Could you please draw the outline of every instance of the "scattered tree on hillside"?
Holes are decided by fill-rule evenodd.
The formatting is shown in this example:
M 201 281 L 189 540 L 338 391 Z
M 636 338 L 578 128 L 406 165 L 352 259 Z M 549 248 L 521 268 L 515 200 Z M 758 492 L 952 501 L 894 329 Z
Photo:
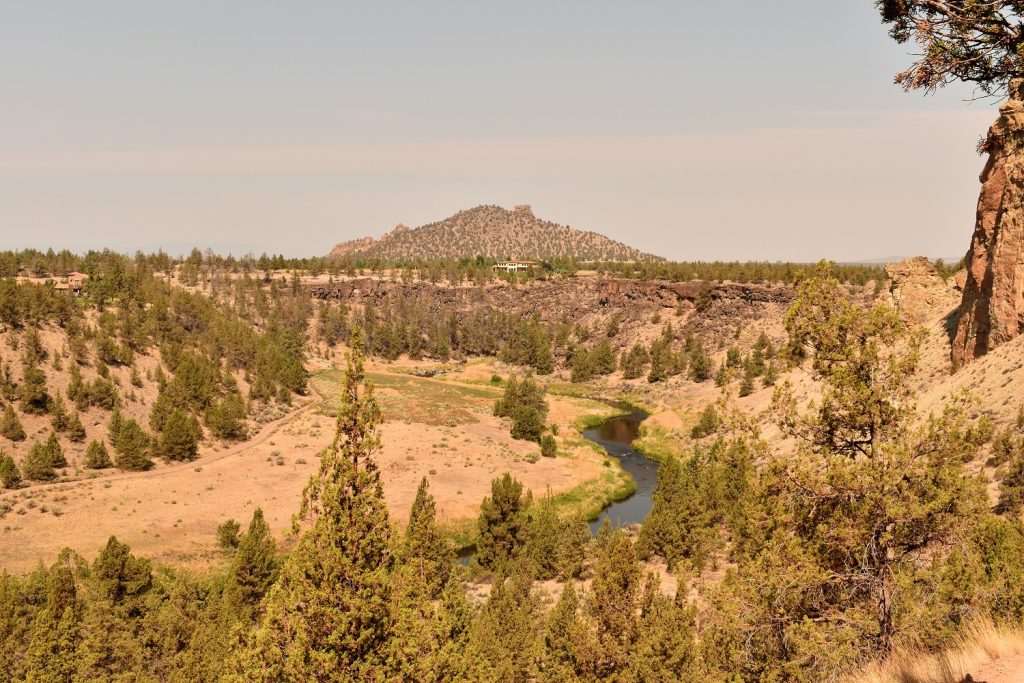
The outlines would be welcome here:
M 145 470 L 152 466 L 149 456 L 152 440 L 133 418 L 123 418 L 119 410 L 115 409 L 108 423 L 108 438 L 117 455 L 116 464 L 118 468 L 126 470 Z
M 623 352 L 620 364 L 624 379 L 634 379 L 642 377 L 650 360 L 650 356 L 647 350 L 641 343 L 635 343 L 628 353 Z
M 22 479 L 20 471 L 12 457 L 0 448 L 0 481 L 6 489 L 13 489 L 20 486 Z
M 50 406 L 51 399 L 47 390 L 45 372 L 41 369 L 32 365 L 26 364 L 23 369 L 23 378 L 17 389 L 21 407 L 25 413 L 39 415 L 47 413 Z
M 772 411 L 781 430 L 794 438 L 796 453 L 773 454 L 761 472 L 755 513 L 770 520 L 770 525 L 740 544 L 739 567 L 718 589 L 709 637 L 738 650 L 733 666 L 746 677 L 769 677 L 785 669 L 783 662 L 814 661 L 814 675 L 852 666 L 862 658 L 891 650 L 898 632 L 927 637 L 937 623 L 947 623 L 958 599 L 932 601 L 933 589 L 956 557 L 936 555 L 930 551 L 972 536 L 988 511 L 981 483 L 966 473 L 962 465 L 977 449 L 980 441 L 959 399 L 950 401 L 941 413 L 916 424 L 910 378 L 917 368 L 920 337 L 908 333 L 890 307 L 862 308 L 845 298 L 826 264 L 814 276 L 802 283 L 786 319 L 792 357 L 809 358 L 815 375 L 823 382 L 823 398 L 803 413 L 790 385 L 777 388 Z M 941 589 L 956 594 L 959 589 L 949 582 Z M 844 648 L 825 648 L 822 644 L 844 642 Z
M 63 449 L 55 432 L 51 431 L 45 444 L 45 449 L 49 460 L 50 466 L 56 469 L 62 468 L 67 466 L 67 462 L 64 453 Z
M 220 401 L 214 403 L 206 410 L 205 419 L 206 423 L 213 435 L 219 438 L 227 440 L 241 440 L 246 438 L 247 434 L 246 426 L 244 421 L 246 416 L 246 408 L 244 400 L 239 393 L 230 393 Z
M 157 445 L 158 454 L 162 457 L 174 461 L 189 461 L 197 458 L 197 446 L 200 435 L 200 428 L 194 416 L 181 409 L 174 409 L 167 418 L 161 431 Z
M 92 440 L 87 447 L 85 459 L 85 467 L 92 469 L 104 469 L 113 465 L 109 456 L 105 443 L 99 440 Z
M 12 405 L 8 404 L 5 408 L 3 413 L 0 417 L 0 435 L 9 440 L 17 442 L 25 440 L 26 434 L 23 428 L 22 424 L 14 410 Z
M 34 481 L 47 481 L 56 478 L 56 473 L 51 462 L 51 457 L 44 443 L 36 441 L 32 445 L 23 460 L 21 466 L 22 473 L 25 478 Z

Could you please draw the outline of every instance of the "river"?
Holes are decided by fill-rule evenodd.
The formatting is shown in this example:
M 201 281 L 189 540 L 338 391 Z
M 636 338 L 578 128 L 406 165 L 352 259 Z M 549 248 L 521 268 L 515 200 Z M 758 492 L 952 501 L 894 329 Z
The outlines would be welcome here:
M 601 446 L 612 456 L 618 459 L 622 468 L 631 475 L 636 485 L 636 491 L 624 499 L 610 503 L 590 525 L 591 533 L 595 535 L 606 518 L 611 520 L 612 526 L 623 526 L 634 523 L 642 523 L 652 508 L 659 463 L 643 456 L 632 448 L 633 441 L 639 437 L 641 423 L 649 416 L 639 409 L 629 408 L 632 412 L 605 420 L 599 425 L 582 432 L 585 438 Z M 467 565 L 475 552 L 475 545 L 460 549 L 458 556 L 460 563 Z
M 641 423 L 649 416 L 645 412 L 635 409 L 628 414 L 608 419 L 598 426 L 584 431 L 582 436 L 603 447 L 609 454 L 618 459 L 622 468 L 631 475 L 636 485 L 636 492 L 627 498 L 612 503 L 602 511 L 598 518 L 590 523 L 591 531 L 595 534 L 606 518 L 611 520 L 613 526 L 643 522 L 652 507 L 659 463 L 645 457 L 632 448 L 632 442 L 639 437 Z

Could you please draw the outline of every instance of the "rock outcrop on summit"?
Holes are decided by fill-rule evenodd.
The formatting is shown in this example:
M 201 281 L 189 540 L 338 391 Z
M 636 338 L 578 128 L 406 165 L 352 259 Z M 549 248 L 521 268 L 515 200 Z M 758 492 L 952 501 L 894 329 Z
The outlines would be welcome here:
M 460 212 L 444 220 L 411 229 L 401 224 L 377 240 L 369 237 L 337 244 L 329 253 L 333 256 L 358 256 L 391 260 L 476 257 L 535 259 L 570 258 L 582 261 L 647 261 L 664 260 L 591 231 L 583 231 L 537 218 L 529 205 L 523 204 L 508 210 L 498 206 L 484 205 Z
M 990 130 L 982 148 L 990 155 L 981 176 L 982 187 L 977 208 L 976 225 L 967 259 L 967 274 L 952 353 L 957 362 L 969 361 L 1018 336 L 1024 329 L 1024 79 L 1014 79 L 1009 86 L 1010 100 L 1000 108 L 1000 116 Z

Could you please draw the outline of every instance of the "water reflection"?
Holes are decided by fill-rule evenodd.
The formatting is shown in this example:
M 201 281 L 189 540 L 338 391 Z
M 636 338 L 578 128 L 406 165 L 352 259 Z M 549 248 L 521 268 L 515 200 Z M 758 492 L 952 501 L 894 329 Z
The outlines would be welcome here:
M 632 448 L 633 441 L 639 437 L 641 423 L 649 416 L 642 411 L 637 410 L 625 415 L 609 419 L 597 427 L 584 431 L 584 437 L 602 446 L 611 455 L 618 458 L 623 469 L 632 476 L 636 485 L 636 492 L 626 499 L 612 503 L 590 525 L 592 532 L 596 532 L 606 519 L 610 519 L 613 525 L 624 525 L 643 522 L 652 507 L 652 496 L 656 483 L 658 463 L 644 457 Z

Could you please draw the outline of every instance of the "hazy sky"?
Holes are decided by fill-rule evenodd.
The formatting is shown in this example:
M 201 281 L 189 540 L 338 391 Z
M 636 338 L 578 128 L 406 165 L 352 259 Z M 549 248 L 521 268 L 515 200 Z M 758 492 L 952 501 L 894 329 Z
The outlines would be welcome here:
M 221 251 L 323 254 L 337 241 L 381 233 L 399 223 L 416 226 L 478 204 L 531 204 L 538 217 L 589 229 L 674 259 L 852 259 L 896 254 L 961 255 L 969 245 L 982 161 L 973 148 L 997 113 L 993 101 L 965 102 L 971 91 L 953 87 L 931 97 L 901 92 L 892 76 L 908 63 L 907 48 L 891 43 L 870 0 L 617 1 L 413 2 L 58 1 L 0 0 L 0 248 L 165 248 L 177 254 L 193 244 Z

